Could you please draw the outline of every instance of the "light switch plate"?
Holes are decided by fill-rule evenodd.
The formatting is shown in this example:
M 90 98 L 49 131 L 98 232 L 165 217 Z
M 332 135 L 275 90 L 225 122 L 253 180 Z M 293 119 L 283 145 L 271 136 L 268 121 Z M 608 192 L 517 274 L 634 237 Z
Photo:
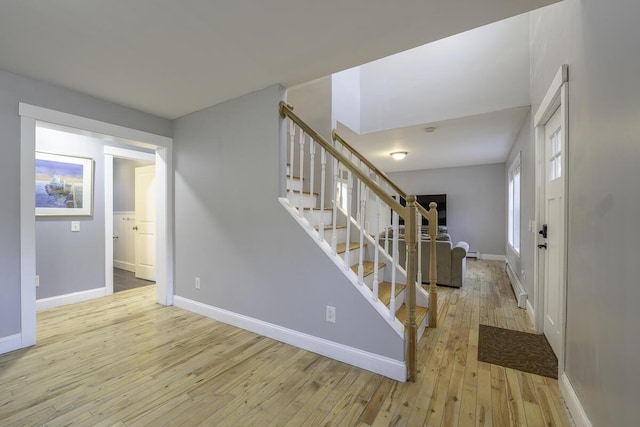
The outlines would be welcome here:
M 80 221 L 71 221 L 71 231 L 74 232 L 79 232 L 80 230 Z
M 336 323 L 336 308 L 332 306 L 326 306 L 326 320 L 327 322 Z

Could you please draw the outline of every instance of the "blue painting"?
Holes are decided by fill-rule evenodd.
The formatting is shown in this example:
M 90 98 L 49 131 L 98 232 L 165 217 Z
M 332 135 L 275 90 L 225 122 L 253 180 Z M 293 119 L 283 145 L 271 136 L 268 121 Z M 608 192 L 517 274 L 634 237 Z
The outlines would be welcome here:
M 91 213 L 87 206 L 91 204 L 91 199 L 86 197 L 87 189 L 91 190 L 92 171 L 93 161 L 89 159 L 43 153 L 36 153 L 35 168 L 35 199 L 36 215 L 86 215 Z

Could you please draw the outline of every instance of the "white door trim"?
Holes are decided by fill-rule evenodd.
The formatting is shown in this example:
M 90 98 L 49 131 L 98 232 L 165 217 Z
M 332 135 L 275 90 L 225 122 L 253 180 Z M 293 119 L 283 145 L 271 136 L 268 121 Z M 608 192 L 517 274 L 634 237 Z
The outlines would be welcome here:
M 35 152 L 36 126 L 38 121 L 72 128 L 79 133 L 126 144 L 155 150 L 155 161 L 159 172 L 157 177 L 158 187 L 157 207 L 158 211 L 157 233 L 158 281 L 156 286 L 158 303 L 165 305 L 173 305 L 173 228 L 170 224 L 173 220 L 173 209 L 170 203 L 173 196 L 173 173 L 172 156 L 173 142 L 171 138 L 36 106 L 19 103 L 19 114 L 21 118 L 20 153 L 20 221 L 21 256 L 20 260 L 21 276 L 21 348 L 36 344 L 36 308 L 35 277 L 36 273 L 35 238 L 35 200 L 33 196 L 35 189 Z
M 545 165 L 544 155 L 545 139 L 545 125 L 556 110 L 560 109 L 563 137 L 566 149 L 563 159 L 562 169 L 564 176 L 565 232 L 563 256 L 564 274 L 562 290 L 563 298 L 563 304 L 561 308 L 561 324 L 560 328 L 561 336 L 560 354 L 558 354 L 559 376 L 564 373 L 564 365 L 566 318 L 566 288 L 567 284 L 568 224 L 567 220 L 568 210 L 568 156 L 569 152 L 568 123 L 568 66 L 565 64 L 560 67 L 534 117 L 535 141 L 534 147 L 536 162 L 535 172 L 536 176 L 535 223 L 539 229 L 545 221 L 544 205 Z M 534 324 L 537 331 L 542 332 L 544 328 L 544 257 L 539 256 L 539 249 L 534 246 Z M 539 243 L 537 237 L 533 244 Z

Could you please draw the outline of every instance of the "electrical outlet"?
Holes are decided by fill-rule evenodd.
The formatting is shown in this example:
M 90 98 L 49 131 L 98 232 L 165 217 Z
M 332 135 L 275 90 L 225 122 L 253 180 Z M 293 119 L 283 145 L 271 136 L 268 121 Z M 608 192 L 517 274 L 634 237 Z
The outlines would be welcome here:
M 36 275 L 35 278 L 35 286 L 38 287 L 40 286 L 40 280 L 39 275 Z
M 200 289 L 201 287 L 200 279 L 201 278 L 197 277 L 195 279 L 195 287 L 196 289 Z
M 79 232 L 80 230 L 80 221 L 71 221 L 71 231 L 74 232 Z
M 326 321 L 328 322 L 335 323 L 336 321 L 336 308 L 331 306 L 326 306 Z
M 526 280 L 526 270 L 521 270 L 521 278 L 523 281 Z

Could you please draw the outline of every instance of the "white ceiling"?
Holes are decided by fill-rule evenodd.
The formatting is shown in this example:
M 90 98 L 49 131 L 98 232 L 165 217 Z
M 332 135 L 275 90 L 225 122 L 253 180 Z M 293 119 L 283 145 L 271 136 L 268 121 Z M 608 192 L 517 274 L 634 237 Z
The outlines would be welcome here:
M 360 66 L 361 113 L 360 132 L 365 133 L 487 113 L 530 104 L 529 85 L 530 79 L 529 14 L 523 14 L 458 34 Z
M 529 110 L 527 106 L 472 116 L 400 128 L 360 135 L 339 123 L 337 130 L 340 135 L 380 169 L 386 172 L 393 172 L 474 165 L 501 163 L 505 161 Z M 409 153 L 405 159 L 396 161 L 389 154 L 396 151 L 405 151 Z M 437 128 L 434 132 L 428 133 L 424 129 L 430 126 Z
M 124 1 L 102 0 L 5 0 L 0 3 L 0 69 L 32 77 L 171 119 L 276 83 L 288 86 L 301 83 L 454 34 L 552 3 L 558 0 L 448 0 L 410 0 L 391 2 L 386 0 L 318 1 L 282 0 L 146 0 Z
M 359 79 L 359 126 L 351 127 L 362 136 L 341 125 L 338 130 L 349 135 L 347 141 L 384 171 L 393 172 L 505 162 L 529 109 L 530 53 L 528 14 L 524 14 L 449 37 L 357 67 Z M 401 161 L 392 160 L 389 153 L 394 151 L 406 151 L 410 154 Z M 338 111 L 335 118 L 338 122 L 353 126 L 354 118 L 346 116 L 343 121 Z M 435 133 L 427 133 L 423 130 L 431 125 L 437 128 Z M 335 75 L 343 80 L 352 70 Z

